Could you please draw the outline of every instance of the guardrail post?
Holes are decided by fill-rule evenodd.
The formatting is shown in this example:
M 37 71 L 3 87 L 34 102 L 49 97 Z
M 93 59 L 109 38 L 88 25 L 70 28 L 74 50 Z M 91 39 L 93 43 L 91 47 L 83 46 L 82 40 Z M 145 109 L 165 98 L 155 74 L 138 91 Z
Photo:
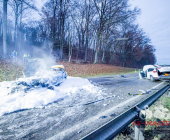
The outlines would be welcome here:
M 143 133 L 144 135 L 145 126 L 145 122 L 146 112 L 144 110 L 140 110 L 139 117 L 138 119 L 134 121 L 135 123 L 135 140 L 144 140 L 144 136 Z

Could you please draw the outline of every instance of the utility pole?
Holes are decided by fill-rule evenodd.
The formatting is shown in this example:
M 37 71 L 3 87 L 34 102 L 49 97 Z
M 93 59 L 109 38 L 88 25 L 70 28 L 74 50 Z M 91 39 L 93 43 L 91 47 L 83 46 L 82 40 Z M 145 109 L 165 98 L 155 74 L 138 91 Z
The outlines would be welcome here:
M 3 0 L 3 56 L 6 57 L 7 53 L 7 1 L 9 0 Z

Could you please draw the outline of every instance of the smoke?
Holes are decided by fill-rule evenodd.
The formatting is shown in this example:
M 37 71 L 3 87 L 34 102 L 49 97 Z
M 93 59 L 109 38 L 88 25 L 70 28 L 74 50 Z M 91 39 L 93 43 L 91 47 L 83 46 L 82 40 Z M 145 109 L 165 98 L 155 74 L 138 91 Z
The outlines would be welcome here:
M 38 48 L 40 47 L 32 47 L 31 58 L 28 62 L 26 66 L 26 77 L 28 77 L 38 75 L 40 76 L 41 75 L 43 76 L 45 74 L 52 68 L 50 67 L 57 64 L 58 56 L 54 55 L 50 49 L 49 47 L 44 45 L 45 46 Z M 29 54 L 28 51 L 27 53 Z M 51 46 L 50 44 L 49 46 Z

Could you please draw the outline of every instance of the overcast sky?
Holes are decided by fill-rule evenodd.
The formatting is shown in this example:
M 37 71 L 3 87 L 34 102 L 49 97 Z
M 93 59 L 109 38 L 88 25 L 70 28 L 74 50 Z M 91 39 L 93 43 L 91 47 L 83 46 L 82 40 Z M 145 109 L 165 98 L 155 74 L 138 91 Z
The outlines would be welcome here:
M 132 6 L 136 6 L 141 9 L 141 14 L 138 19 L 138 24 L 139 22 L 140 28 L 141 26 L 150 38 L 152 42 L 151 44 L 155 46 L 156 50 L 157 63 L 160 64 L 170 64 L 170 14 L 170 7 L 169 9 L 170 4 L 170 0 L 131 0 L 131 2 Z

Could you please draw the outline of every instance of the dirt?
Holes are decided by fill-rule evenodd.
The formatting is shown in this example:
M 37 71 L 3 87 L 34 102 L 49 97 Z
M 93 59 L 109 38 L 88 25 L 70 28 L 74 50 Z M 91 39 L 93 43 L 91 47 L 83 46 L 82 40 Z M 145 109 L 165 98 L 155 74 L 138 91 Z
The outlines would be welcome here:
M 60 62 L 60 64 L 64 65 L 66 71 L 69 76 L 80 77 L 99 76 L 97 75 L 111 75 L 123 73 L 133 72 L 136 70 L 133 68 L 129 68 L 116 66 L 105 64 L 74 64 L 66 62 Z

